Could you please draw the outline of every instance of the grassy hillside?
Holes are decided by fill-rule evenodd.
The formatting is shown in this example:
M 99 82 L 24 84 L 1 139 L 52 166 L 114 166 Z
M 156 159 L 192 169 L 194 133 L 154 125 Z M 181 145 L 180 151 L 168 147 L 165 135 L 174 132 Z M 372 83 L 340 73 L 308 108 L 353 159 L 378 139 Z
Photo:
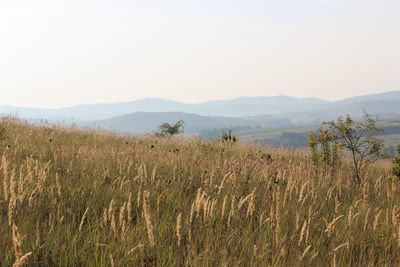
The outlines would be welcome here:
M 387 163 L 381 162 L 369 168 L 361 185 L 352 181 L 350 168 L 346 162 L 337 170 L 313 167 L 307 155 L 300 152 L 263 148 L 253 145 L 237 144 L 233 145 L 195 139 L 179 140 L 127 136 L 84 130 L 29 126 L 21 122 L 9 120 L 0 123 L 5 133 L 0 142 L 1 163 L 0 176 L 0 266 L 11 266 L 15 261 L 24 262 L 29 266 L 242 266 L 290 265 L 341 266 L 348 265 L 363 266 L 400 265 L 400 184 L 390 174 Z

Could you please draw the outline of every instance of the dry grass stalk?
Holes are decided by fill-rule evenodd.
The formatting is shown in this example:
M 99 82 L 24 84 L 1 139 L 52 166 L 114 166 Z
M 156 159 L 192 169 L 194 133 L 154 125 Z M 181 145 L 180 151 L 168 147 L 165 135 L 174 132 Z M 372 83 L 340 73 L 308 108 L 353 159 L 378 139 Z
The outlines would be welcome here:
M 60 174 L 56 173 L 56 180 L 57 194 L 60 199 L 61 197 L 61 187 L 59 179 L 59 175 Z
M 337 267 L 337 257 L 336 253 L 333 253 L 332 263 L 332 267 Z
M 125 215 L 126 203 L 124 203 L 121 208 L 119 213 L 119 217 L 118 220 L 119 226 L 122 226 L 123 225 L 125 220 L 124 221 Z
M 365 216 L 364 223 L 364 229 L 363 227 L 364 233 L 367 229 L 367 228 L 369 220 L 370 208 L 368 208 L 368 209 Z
M 397 225 L 398 223 L 398 216 L 397 211 L 398 207 L 396 206 L 394 206 L 392 210 L 392 223 L 393 225 Z
M 114 212 L 114 199 L 112 199 L 109 206 L 107 214 L 108 216 L 108 221 L 110 221 L 112 216 Z
M 126 255 L 128 255 L 134 252 L 135 250 L 144 246 L 143 244 L 140 244 L 136 246 L 127 252 Z
M 335 253 L 339 250 L 344 247 L 348 247 L 346 248 L 349 249 L 349 242 L 347 242 L 343 244 L 336 247 L 333 251 Z
M 21 239 L 18 230 L 17 226 L 14 223 L 12 226 L 12 239 L 14 250 L 15 257 L 16 259 L 13 264 L 13 267 L 19 267 L 24 265 L 27 259 L 32 253 L 32 252 L 27 253 L 23 255 L 21 247 Z
M 329 234 L 331 233 L 335 225 L 344 215 L 341 215 L 337 217 L 330 223 L 329 223 L 325 231 L 326 232 Z
M 210 205 L 208 213 L 211 218 L 215 218 L 214 217 L 216 211 L 216 208 L 218 200 L 219 199 L 213 199 Z
M 221 218 L 224 218 L 226 206 L 227 199 L 228 195 L 225 195 L 223 201 L 221 209 Z
M 302 185 L 300 190 L 298 202 L 300 202 L 298 203 L 302 202 L 304 195 L 304 191 L 309 183 L 311 182 L 309 181 L 306 182 Z
M 86 217 L 87 215 L 88 209 L 89 211 L 89 207 L 87 207 L 81 219 L 81 221 L 79 225 L 79 231 L 81 231 Z
M 379 224 L 380 214 L 381 216 L 382 210 L 379 211 L 379 212 L 375 217 L 373 225 L 373 230 L 376 231 L 377 227 Z
M 304 251 L 301 256 L 300 259 L 300 263 L 302 261 L 307 254 L 311 247 L 312 247 L 310 244 Z
M 142 189 L 140 185 L 138 192 L 136 202 L 137 203 L 137 207 L 140 208 L 141 206 L 142 201 L 142 197 L 141 193 L 142 195 Z
M 7 183 L 8 177 L 8 164 L 7 159 L 4 154 L 2 157 L 2 162 L 1 166 L 3 173 L 3 197 L 5 201 L 8 201 L 9 194 L 8 189 L 9 191 L 8 181 Z
M 192 225 L 194 217 L 195 211 L 195 207 L 196 203 L 194 201 L 191 206 L 191 209 L 189 219 L 189 225 Z
M 348 219 L 348 226 L 352 225 L 351 224 L 351 222 L 353 214 L 353 206 L 351 206 L 349 210 L 348 216 L 347 221 Z
M 234 216 L 235 212 L 235 198 L 236 197 L 232 196 L 231 202 L 230 213 L 229 211 L 228 222 L 228 228 L 230 225 L 231 221 Z
M 398 245 L 400 248 L 400 226 L 399 224 L 398 233 L 398 237 L 397 240 L 398 238 L 397 242 L 398 240 Z
M 225 182 L 231 174 L 232 173 L 227 173 L 223 178 L 218 188 L 218 192 L 217 194 L 219 195 L 224 187 Z
M 182 224 L 181 226 L 182 217 L 182 213 L 179 213 L 178 217 L 177 215 L 176 226 L 176 230 L 177 242 L 178 246 L 180 246 L 182 238 L 181 232 Z
M 157 166 L 155 166 L 152 171 L 151 176 L 151 180 L 154 181 L 155 181 L 156 175 Z
M 245 197 L 240 199 L 238 205 L 238 209 L 242 209 L 240 208 L 250 199 L 254 196 L 255 189 L 253 189 L 252 193 L 251 193 Z
M 104 208 L 103 215 L 103 226 L 107 226 L 108 222 L 107 208 Z
M 299 241 L 298 240 L 298 245 L 300 245 L 303 239 L 306 232 L 307 226 L 307 219 L 306 219 L 303 224 L 300 234 Z
M 197 192 L 195 204 L 196 217 L 197 219 L 200 215 L 201 210 L 202 206 L 204 210 L 204 204 L 206 196 L 206 192 L 202 191 L 202 190 L 200 187 Z
M 109 255 L 110 262 L 110 266 L 113 267 L 115 267 L 114 260 L 112 255 Z
M 296 232 L 297 230 L 298 232 L 300 225 L 300 214 L 297 210 L 295 217 Z
M 117 229 L 115 215 L 114 213 L 111 214 L 110 225 L 111 229 L 116 236 L 117 233 Z
M 339 211 L 339 207 L 341 206 L 340 200 L 339 202 L 339 196 L 337 193 L 335 196 L 335 208 L 334 210 L 336 215 Z
M 15 207 L 16 209 L 17 201 L 17 197 L 15 191 L 15 173 L 16 172 L 12 171 L 10 177 L 9 188 L 10 196 L 8 204 L 8 221 L 9 225 L 12 225 L 13 218 Z
M 127 214 L 128 222 L 131 222 L 132 220 L 132 193 L 130 193 L 128 198 L 127 207 Z
M 208 197 L 201 202 L 201 206 L 203 207 L 203 216 L 204 222 L 207 218 L 208 214 L 208 208 L 209 204 L 211 201 L 210 202 L 210 197 Z
M 155 246 L 154 230 L 154 227 L 152 221 L 152 217 L 150 205 L 149 201 L 150 195 L 151 194 L 147 191 L 144 191 L 143 194 L 143 208 L 144 216 L 146 224 L 148 237 L 151 248 Z

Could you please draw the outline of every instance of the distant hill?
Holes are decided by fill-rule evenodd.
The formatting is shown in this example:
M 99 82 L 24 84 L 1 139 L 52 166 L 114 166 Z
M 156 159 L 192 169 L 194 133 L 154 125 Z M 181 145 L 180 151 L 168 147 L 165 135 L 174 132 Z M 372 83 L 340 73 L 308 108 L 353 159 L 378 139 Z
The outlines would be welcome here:
M 73 122 L 85 125 L 95 123 L 109 129 L 140 133 L 151 131 L 163 121 L 175 122 L 179 119 L 185 120 L 187 131 L 198 133 L 204 129 L 219 129 L 232 126 L 245 126 L 259 128 L 271 128 L 296 126 L 315 124 L 349 114 L 355 118 L 361 117 L 364 110 L 381 118 L 400 117 L 400 91 L 393 91 L 384 93 L 359 96 L 337 101 L 327 101 L 316 98 L 297 98 L 285 96 L 261 97 L 244 97 L 227 100 L 210 101 L 196 104 L 190 104 L 156 98 L 148 98 L 127 102 L 118 103 L 82 105 L 58 109 L 44 109 L 4 106 L 0 108 L 0 114 L 9 114 L 28 119 L 44 119 L 53 122 L 63 122 L 67 124 Z M 159 113 L 167 113 L 163 115 Z
M 277 114 L 287 112 L 295 112 L 311 110 L 317 107 L 323 107 L 330 102 L 314 98 L 308 98 L 302 99 L 285 96 L 276 96 L 274 97 L 246 97 L 228 100 L 211 101 L 197 104 L 190 104 L 156 98 L 148 98 L 127 102 L 104 104 L 98 104 L 82 105 L 58 109 L 43 109 L 11 107 L 0 107 L 0 114 L 16 114 L 24 118 L 31 118 L 36 119 L 43 118 L 47 119 L 64 118 L 68 119 L 73 118 L 76 120 L 101 120 L 125 114 L 137 112 L 177 112 L 192 113 L 205 116 L 221 116 L 236 117 L 251 116 L 263 114 Z
M 335 102 L 335 103 L 340 105 L 347 104 L 352 104 L 365 102 L 384 101 L 400 101 L 400 91 L 390 91 L 388 92 L 380 93 L 376 94 L 372 94 L 359 96 L 349 98 Z
M 363 110 L 373 115 L 383 119 L 393 117 L 400 117 L 400 100 L 394 99 L 389 99 L 387 100 L 368 101 L 351 103 L 352 102 L 341 102 L 321 108 L 309 111 L 298 112 L 292 113 L 276 114 L 276 118 L 290 118 L 292 123 L 298 125 L 318 124 L 324 121 L 329 120 L 335 119 L 339 116 L 344 116 L 349 115 L 353 118 L 357 119 L 363 117 Z
M 327 102 L 322 100 L 311 98 L 305 99 L 301 99 L 283 96 L 278 96 L 274 97 L 246 97 L 229 100 L 212 101 L 196 104 L 190 104 L 155 98 L 149 98 L 123 103 L 109 104 L 87 105 L 80 106 L 63 109 L 62 112 L 66 112 L 72 116 L 83 119 L 92 119 L 97 118 L 99 119 L 112 117 L 128 113 L 141 112 L 177 112 L 192 113 L 204 116 L 222 116 L 235 117 L 252 116 L 262 114 L 276 114 L 291 111 L 302 111 L 310 109 L 316 105 L 321 107 Z

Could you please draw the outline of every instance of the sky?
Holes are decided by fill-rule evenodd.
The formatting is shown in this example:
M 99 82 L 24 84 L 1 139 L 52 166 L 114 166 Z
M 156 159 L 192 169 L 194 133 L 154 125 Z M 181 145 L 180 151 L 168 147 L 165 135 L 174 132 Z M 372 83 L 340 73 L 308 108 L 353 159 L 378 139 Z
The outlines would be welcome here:
M 328 100 L 337 100 L 352 96 L 395 90 L 400 90 L 400 1 L 392 0 L 167 0 L 1 0 L 0 5 L 0 105 L 5 105 L 55 108 L 81 104 L 129 101 L 146 97 L 156 97 L 191 103 L 245 96 L 263 96 L 286 95 L 297 97 L 316 97 Z

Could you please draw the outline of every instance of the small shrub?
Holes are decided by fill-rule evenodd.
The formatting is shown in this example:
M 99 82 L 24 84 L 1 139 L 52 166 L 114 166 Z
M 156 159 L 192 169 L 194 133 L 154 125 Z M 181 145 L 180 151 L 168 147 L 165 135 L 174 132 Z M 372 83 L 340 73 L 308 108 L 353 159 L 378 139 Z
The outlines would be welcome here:
M 226 142 L 230 142 L 234 143 L 238 142 L 238 137 L 237 137 L 232 134 L 232 130 L 227 131 L 229 132 L 223 131 L 222 136 L 222 141 Z
M 400 181 L 400 145 L 398 145 L 397 148 L 397 156 L 393 158 L 392 164 L 393 163 L 392 171 L 393 175 L 395 175 Z
M 317 133 L 311 132 L 308 136 L 309 142 L 305 143 L 310 149 L 312 157 L 312 161 L 314 165 L 319 166 L 322 162 L 332 167 L 337 166 L 339 162 L 342 146 L 334 138 L 328 129 L 324 129 L 321 127 Z

